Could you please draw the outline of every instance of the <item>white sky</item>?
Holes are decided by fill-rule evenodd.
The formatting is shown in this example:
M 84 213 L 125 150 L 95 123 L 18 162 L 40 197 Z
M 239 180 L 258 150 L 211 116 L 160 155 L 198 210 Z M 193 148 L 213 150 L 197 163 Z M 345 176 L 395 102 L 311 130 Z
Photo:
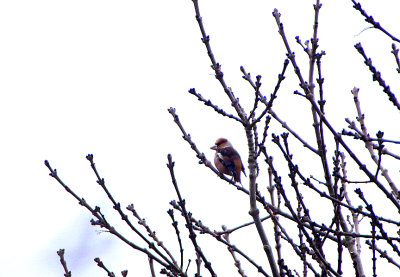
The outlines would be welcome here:
M 209 148 L 218 136 L 229 137 L 240 153 L 245 153 L 246 139 L 240 127 L 214 113 L 186 92 L 192 87 L 221 107 L 233 112 L 221 88 L 213 75 L 194 15 L 191 0 L 167 1 L 81 1 L 3 1 L 0 5 L 0 102 L 1 134 L 0 140 L 1 226 L 0 276 L 62 276 L 63 272 L 56 251 L 65 247 L 68 265 L 74 276 L 104 276 L 104 272 L 95 265 L 93 258 L 98 257 L 118 275 L 121 270 L 129 269 L 131 276 L 149 276 L 146 256 L 137 255 L 107 234 L 89 225 L 91 216 L 49 176 L 43 161 L 48 159 L 65 183 L 93 205 L 110 206 L 100 189 L 85 157 L 89 152 L 94 154 L 96 164 L 108 187 L 124 208 L 132 202 L 164 241 L 173 241 L 170 248 L 177 250 L 173 230 L 166 212 L 172 199 L 176 199 L 166 166 L 167 154 L 171 152 L 176 163 L 176 172 L 182 193 L 194 215 L 215 229 L 224 224 L 233 227 L 248 220 L 248 199 L 231 188 L 198 163 L 194 153 L 182 139 L 166 108 L 175 107 L 186 129 L 209 159 L 213 154 Z M 221 63 L 228 83 L 247 109 L 252 106 L 253 92 L 243 79 L 239 68 L 242 64 L 253 76 L 262 75 L 264 94 L 269 95 L 274 87 L 286 53 L 271 12 L 277 7 L 293 50 L 305 71 L 307 67 L 305 54 L 293 38 L 298 34 L 303 42 L 312 36 L 313 1 L 222 1 L 200 0 L 200 8 L 216 59 Z M 338 131 L 347 126 L 344 117 L 356 118 L 350 90 L 355 86 L 360 87 L 360 98 L 369 117 L 371 135 L 383 128 L 386 138 L 398 139 L 400 135 L 397 127 L 398 113 L 372 78 L 353 45 L 361 40 L 367 54 L 396 94 L 400 88 L 390 41 L 381 32 L 371 29 L 363 31 L 368 26 L 349 1 L 323 1 L 320 17 L 320 47 L 328 53 L 323 59 L 327 113 L 335 113 L 332 122 Z M 276 109 L 306 137 L 310 124 L 299 119 L 301 112 L 309 113 L 309 107 L 303 99 L 292 94 L 298 82 L 289 66 L 284 84 L 276 102 Z M 361 4 L 385 27 L 395 35 L 400 36 L 397 0 Z M 114 225 L 123 227 L 111 207 L 103 211 Z M 256 241 L 254 253 L 262 251 Z M 227 275 L 216 265 L 220 276 Z

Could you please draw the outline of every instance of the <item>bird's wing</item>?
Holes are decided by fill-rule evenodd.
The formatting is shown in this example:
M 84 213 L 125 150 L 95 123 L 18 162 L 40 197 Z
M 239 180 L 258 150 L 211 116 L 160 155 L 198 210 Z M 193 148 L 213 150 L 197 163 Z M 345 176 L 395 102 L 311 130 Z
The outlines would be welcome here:
M 227 148 L 222 148 L 217 151 L 221 154 L 221 158 L 225 161 L 226 160 L 233 160 L 240 155 L 238 153 L 234 148 L 230 147 L 225 147 Z
M 246 177 L 246 175 L 244 171 L 244 167 L 241 160 L 240 156 L 237 151 L 234 148 L 230 147 L 226 147 L 228 148 L 223 148 L 218 151 L 220 153 L 221 157 L 230 171 L 234 169 L 236 173 L 237 172 L 243 171 Z
M 218 158 L 221 163 L 222 164 L 227 168 L 230 173 L 234 172 L 235 168 L 235 165 L 230 157 L 219 152 L 217 155 Z

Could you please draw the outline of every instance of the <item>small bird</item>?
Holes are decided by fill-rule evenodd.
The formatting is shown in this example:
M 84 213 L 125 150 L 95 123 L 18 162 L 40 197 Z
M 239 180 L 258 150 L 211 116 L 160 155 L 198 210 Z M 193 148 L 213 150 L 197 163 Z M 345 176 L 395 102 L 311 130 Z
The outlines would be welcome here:
M 223 138 L 219 138 L 211 148 L 211 149 L 216 151 L 214 159 L 214 163 L 216 167 L 220 173 L 228 175 L 233 176 L 234 181 L 241 183 L 241 171 L 246 176 L 245 170 L 239 154 L 233 147 L 231 143 L 227 139 Z

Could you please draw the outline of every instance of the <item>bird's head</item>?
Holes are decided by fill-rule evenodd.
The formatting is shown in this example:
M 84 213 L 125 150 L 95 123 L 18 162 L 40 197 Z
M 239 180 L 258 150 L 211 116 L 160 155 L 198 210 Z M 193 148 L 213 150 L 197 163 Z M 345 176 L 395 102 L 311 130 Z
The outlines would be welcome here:
M 216 140 L 215 145 L 214 144 L 211 148 L 212 150 L 216 150 L 221 149 L 227 147 L 232 147 L 232 144 L 225 138 L 220 138 Z

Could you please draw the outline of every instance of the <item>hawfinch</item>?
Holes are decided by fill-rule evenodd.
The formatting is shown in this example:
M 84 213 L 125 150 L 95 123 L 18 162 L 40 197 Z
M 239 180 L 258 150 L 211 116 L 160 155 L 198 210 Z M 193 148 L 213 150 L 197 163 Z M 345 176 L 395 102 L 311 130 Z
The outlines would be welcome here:
M 239 154 L 233 147 L 231 143 L 227 139 L 223 138 L 216 139 L 215 145 L 210 148 L 216 151 L 214 159 L 214 163 L 216 167 L 220 173 L 228 175 L 233 176 L 234 181 L 241 183 L 241 171 L 246 176 L 244 167 Z

